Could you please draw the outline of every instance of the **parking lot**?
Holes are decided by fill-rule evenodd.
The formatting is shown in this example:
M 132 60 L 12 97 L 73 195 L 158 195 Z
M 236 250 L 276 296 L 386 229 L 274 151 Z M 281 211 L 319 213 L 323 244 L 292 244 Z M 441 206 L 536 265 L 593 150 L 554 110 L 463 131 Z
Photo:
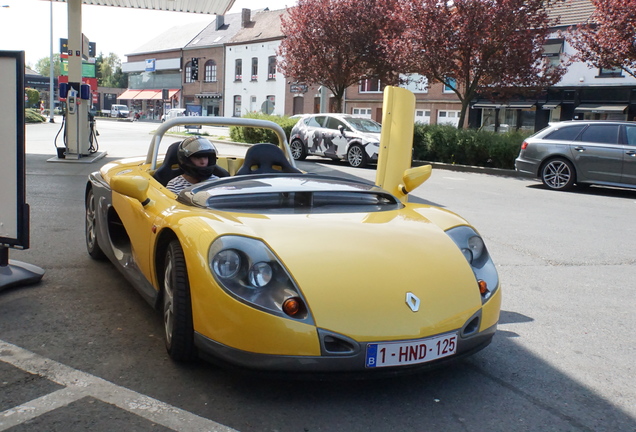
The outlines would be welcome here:
M 112 159 L 146 154 L 153 123 L 98 121 L 100 150 L 108 153 L 96 163 L 47 162 L 55 153 L 53 142 L 60 124 L 27 125 L 27 200 L 31 207 L 31 249 L 10 252 L 10 258 L 39 266 L 46 271 L 40 284 L 0 291 L 0 430 L 95 431 L 127 430 L 142 431 L 312 431 L 636 431 L 636 345 L 633 282 L 636 278 L 636 191 L 593 187 L 582 191 L 550 192 L 533 179 L 438 169 L 410 199 L 452 209 L 469 220 L 482 233 L 500 274 L 504 298 L 499 330 L 492 344 L 476 355 L 447 368 L 419 374 L 379 380 L 321 379 L 303 381 L 287 375 L 265 376 L 223 369 L 204 361 L 186 365 L 171 362 L 164 349 L 161 318 L 108 263 L 92 261 L 85 251 L 83 191 L 87 175 Z M 374 168 L 361 169 L 310 157 L 300 168 L 374 180 Z M 224 144 L 220 151 L 241 153 L 245 149 Z

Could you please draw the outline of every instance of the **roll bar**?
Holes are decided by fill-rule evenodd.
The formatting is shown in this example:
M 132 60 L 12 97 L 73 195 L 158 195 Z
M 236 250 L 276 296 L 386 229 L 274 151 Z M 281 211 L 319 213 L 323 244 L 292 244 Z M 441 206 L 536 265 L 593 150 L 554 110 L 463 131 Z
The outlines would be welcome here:
M 285 133 L 281 126 L 271 121 L 267 120 L 254 119 L 234 117 L 217 117 L 203 116 L 197 117 L 181 116 L 166 121 L 159 126 L 152 137 L 146 160 L 147 164 L 151 164 L 151 169 L 156 169 L 158 152 L 161 141 L 165 133 L 172 128 L 177 126 L 194 125 L 217 126 L 237 126 L 272 129 L 276 134 L 279 140 L 279 144 L 292 166 L 296 166 L 289 147 Z

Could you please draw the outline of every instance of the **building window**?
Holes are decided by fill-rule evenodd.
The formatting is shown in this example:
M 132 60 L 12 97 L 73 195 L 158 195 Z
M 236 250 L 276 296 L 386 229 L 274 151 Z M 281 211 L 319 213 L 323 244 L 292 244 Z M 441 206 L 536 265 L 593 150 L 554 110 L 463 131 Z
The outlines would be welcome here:
M 430 119 L 431 111 L 429 110 L 423 110 L 419 109 L 415 111 L 415 122 L 417 122 L 425 124 L 430 124 Z
M 234 95 L 233 110 L 233 116 L 236 117 L 241 117 L 241 97 L 240 95 L 236 95 L 235 97 Z
M 258 58 L 254 57 L 255 58 L 252 58 L 251 76 L 251 80 L 255 82 L 258 78 Z
M 268 58 L 268 79 L 271 80 L 276 79 L 276 58 L 275 56 L 271 56 L 269 57 Z
M 236 59 L 235 62 L 235 76 L 234 80 L 237 81 L 241 81 L 242 79 L 242 59 Z
M 446 124 L 451 125 L 457 127 L 459 122 L 459 117 L 460 111 L 449 111 L 443 110 L 438 111 L 437 124 Z
M 456 80 L 453 78 L 449 78 L 448 80 L 447 78 L 448 83 L 444 85 L 443 93 L 454 93 L 454 89 L 456 88 Z
M 428 81 L 426 77 L 419 74 L 408 74 L 406 75 L 400 75 L 400 87 L 405 88 L 414 93 L 428 93 Z
M 192 79 L 192 63 L 190 62 L 188 62 L 185 67 L 185 72 L 184 70 L 185 75 L 184 79 L 185 83 L 190 83 L 194 82 Z
M 564 40 L 562 39 L 549 39 L 543 46 L 543 52 L 542 56 L 549 62 L 551 66 L 556 67 L 560 65 L 560 57 L 563 50 Z
M 205 79 L 204 77 L 205 82 L 216 82 L 217 80 L 217 66 L 215 61 L 213 60 L 208 60 L 205 64 Z
M 610 68 L 600 68 L 599 71 L 599 77 L 623 77 L 623 72 L 621 68 L 619 67 L 614 67 Z
M 370 108 L 353 108 L 352 111 L 352 115 L 360 117 L 368 118 L 372 118 L 372 109 Z
M 368 79 L 361 80 L 359 85 L 360 93 L 369 92 L 382 92 L 382 84 L 378 78 L 366 78 Z

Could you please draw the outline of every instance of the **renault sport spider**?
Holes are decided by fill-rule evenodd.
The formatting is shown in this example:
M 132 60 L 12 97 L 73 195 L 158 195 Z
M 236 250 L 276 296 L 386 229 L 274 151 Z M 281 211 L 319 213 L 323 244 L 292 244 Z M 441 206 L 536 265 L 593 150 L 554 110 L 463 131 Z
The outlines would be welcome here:
M 491 342 L 498 323 L 501 299 L 498 274 L 481 235 L 467 221 L 452 212 L 430 205 L 408 203 L 406 195 L 430 176 L 430 166 L 403 169 L 391 185 L 383 181 L 383 187 L 369 182 L 301 172 L 296 166 L 282 129 L 273 122 L 241 118 L 183 117 L 167 120 L 157 130 L 146 157 L 112 162 L 90 175 L 86 188 L 86 245 L 91 258 L 107 258 L 163 317 L 166 349 L 174 360 L 190 360 L 202 355 L 233 365 L 257 370 L 321 372 L 397 372 L 436 366 L 479 351 Z M 179 173 L 174 161 L 175 143 L 159 158 L 159 146 L 166 131 L 178 124 L 221 125 L 270 128 L 278 134 L 279 144 L 254 144 L 243 157 L 218 156 L 218 179 L 198 183 L 176 195 L 165 188 L 168 180 Z M 385 149 L 410 156 L 409 146 L 390 145 Z M 388 180 L 392 165 L 383 165 L 381 152 L 379 170 L 386 170 Z

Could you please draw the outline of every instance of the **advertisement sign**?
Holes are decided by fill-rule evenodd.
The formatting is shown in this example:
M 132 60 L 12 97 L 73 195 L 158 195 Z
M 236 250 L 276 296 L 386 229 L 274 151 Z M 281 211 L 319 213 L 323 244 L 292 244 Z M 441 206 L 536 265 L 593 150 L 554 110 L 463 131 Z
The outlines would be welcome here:
M 186 111 L 185 115 L 187 116 L 194 117 L 198 117 L 202 116 L 202 107 L 201 105 L 193 104 L 186 104 Z M 201 125 L 185 125 L 186 130 L 187 129 L 201 129 Z
M 156 69 L 156 59 L 146 59 L 145 62 L 145 71 L 148 72 L 154 72 Z
M 0 51 L 0 74 L 3 78 L 0 82 L 0 99 L 4 103 L 3 114 L 0 118 L 0 127 L 3 132 L 0 141 L 0 152 L 2 156 L 0 160 L 0 198 L 0 248 L 10 247 L 27 249 L 29 245 L 29 209 L 26 203 L 25 135 L 24 102 L 24 51 Z

